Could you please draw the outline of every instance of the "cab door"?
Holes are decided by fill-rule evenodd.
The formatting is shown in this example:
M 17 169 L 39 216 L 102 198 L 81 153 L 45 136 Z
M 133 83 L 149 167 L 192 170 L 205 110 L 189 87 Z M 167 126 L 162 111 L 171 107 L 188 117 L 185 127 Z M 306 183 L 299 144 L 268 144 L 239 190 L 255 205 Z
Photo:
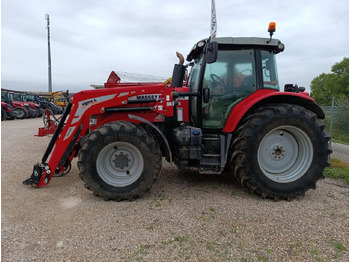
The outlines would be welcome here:
M 203 78 L 202 86 L 203 94 L 201 103 L 202 127 L 212 129 L 222 129 L 225 125 L 228 117 L 233 107 L 240 101 L 252 93 L 257 90 L 254 52 L 253 48 L 248 50 L 219 50 L 219 51 L 216 63 L 207 64 Z

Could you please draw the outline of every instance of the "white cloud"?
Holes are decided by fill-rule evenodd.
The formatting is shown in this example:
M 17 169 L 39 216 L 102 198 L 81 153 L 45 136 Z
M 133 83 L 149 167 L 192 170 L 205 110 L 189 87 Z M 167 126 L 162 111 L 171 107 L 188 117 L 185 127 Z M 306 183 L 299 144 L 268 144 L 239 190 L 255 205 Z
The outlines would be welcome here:
M 127 1 L 128 0 L 114 1 L 82 0 L 78 1 L 60 0 L 34 0 L 30 1 L 20 0 L 2 0 L 2 87 L 21 90 L 47 89 L 47 42 L 45 13 L 49 13 L 51 20 L 51 41 L 53 86 L 54 90 L 68 89 L 76 91 L 89 88 L 90 84 L 103 84 L 112 70 L 161 76 L 171 76 L 173 64 L 178 62 L 174 52 L 179 51 L 186 55 L 196 41 L 209 36 L 210 1 L 197 0 L 189 1 L 182 0 L 174 1 L 149 0 Z M 275 21 L 277 25 L 275 37 L 280 39 L 286 46 L 286 51 L 278 55 L 280 81 L 284 83 L 296 83 L 308 87 L 312 79 L 321 73 L 330 71 L 332 65 L 348 55 L 349 30 L 348 17 L 348 0 L 340 0 L 335 4 L 331 0 L 289 1 L 248 1 L 244 0 L 228 1 L 216 0 L 218 36 L 268 36 L 267 29 L 269 21 Z

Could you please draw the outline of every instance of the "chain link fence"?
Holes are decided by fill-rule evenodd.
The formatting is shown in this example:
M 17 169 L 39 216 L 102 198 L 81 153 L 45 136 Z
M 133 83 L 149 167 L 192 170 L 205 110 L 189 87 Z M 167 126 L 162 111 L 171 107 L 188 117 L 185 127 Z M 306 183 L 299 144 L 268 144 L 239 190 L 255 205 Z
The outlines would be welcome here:
M 345 162 L 349 163 L 349 100 L 347 99 L 339 102 L 335 102 L 333 96 L 332 100 L 332 104 L 327 106 L 320 106 L 324 111 L 326 117 L 324 121 L 326 125 L 326 129 L 331 136 L 332 148 L 333 152 L 330 158 L 335 158 Z

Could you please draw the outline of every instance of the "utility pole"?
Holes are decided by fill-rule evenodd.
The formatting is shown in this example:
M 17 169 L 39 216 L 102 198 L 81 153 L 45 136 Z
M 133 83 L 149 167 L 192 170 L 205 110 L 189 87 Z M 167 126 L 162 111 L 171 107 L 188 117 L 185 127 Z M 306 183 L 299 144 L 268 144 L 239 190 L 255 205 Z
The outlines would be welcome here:
M 51 59 L 50 42 L 50 18 L 48 13 L 47 15 L 46 13 L 45 18 L 47 21 L 47 31 L 48 53 L 48 92 L 52 92 L 52 84 L 51 67 Z

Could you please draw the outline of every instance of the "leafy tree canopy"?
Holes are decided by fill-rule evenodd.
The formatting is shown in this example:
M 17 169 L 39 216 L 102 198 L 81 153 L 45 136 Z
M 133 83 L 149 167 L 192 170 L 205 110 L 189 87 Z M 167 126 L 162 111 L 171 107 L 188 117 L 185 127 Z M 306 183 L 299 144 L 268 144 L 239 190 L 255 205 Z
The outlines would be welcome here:
M 349 99 L 349 58 L 345 57 L 342 61 L 333 65 L 331 71 L 332 73 L 327 74 L 323 73 L 312 80 L 310 87 L 311 91 L 311 96 L 315 99 L 318 104 L 325 105 L 331 105 L 332 96 L 334 96 L 336 101 L 341 101 Z

